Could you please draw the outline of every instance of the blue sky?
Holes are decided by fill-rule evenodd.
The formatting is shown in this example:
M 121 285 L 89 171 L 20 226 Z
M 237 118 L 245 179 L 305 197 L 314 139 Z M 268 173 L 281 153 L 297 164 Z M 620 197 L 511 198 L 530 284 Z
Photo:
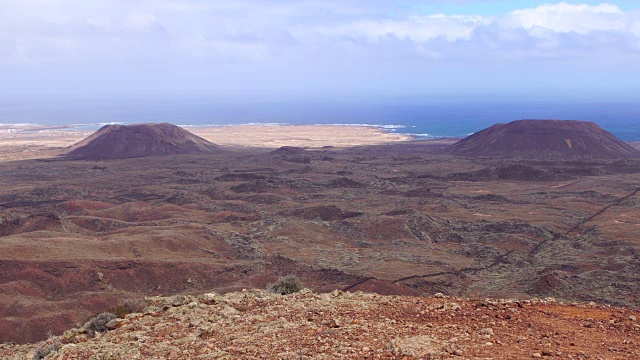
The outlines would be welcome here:
M 503 0 L 485 1 L 461 0 L 459 1 L 436 1 L 414 2 L 406 2 L 408 7 L 420 11 L 425 14 L 434 13 L 443 13 L 449 15 L 459 14 L 460 15 L 482 15 L 487 16 L 507 13 L 515 9 L 534 8 L 546 4 L 554 3 L 553 1 L 535 0 L 523 0 L 515 1 Z M 631 10 L 638 7 L 638 1 L 634 0 L 627 1 L 609 2 L 608 3 L 617 5 L 622 10 Z M 583 4 L 595 6 L 606 2 L 597 1 L 565 1 L 570 4 Z
M 638 101 L 640 90 L 640 1 L 569 1 L 565 2 L 481 0 L 425 0 L 421 1 L 353 0 L 91 0 L 0 0 L 0 96 L 18 99 L 100 97 L 132 98 L 143 97 L 199 97 L 224 102 L 263 101 L 290 101 L 315 99 L 342 100 L 457 97 L 462 98 L 555 98 Z

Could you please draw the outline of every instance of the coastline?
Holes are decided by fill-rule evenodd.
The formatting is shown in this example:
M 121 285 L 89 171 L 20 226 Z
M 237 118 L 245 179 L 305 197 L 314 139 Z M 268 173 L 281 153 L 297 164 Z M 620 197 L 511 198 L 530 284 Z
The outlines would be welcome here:
M 405 134 L 393 133 L 389 130 L 370 126 L 346 125 L 231 125 L 225 126 L 188 127 L 186 129 L 194 134 L 219 145 L 227 146 L 275 148 L 286 146 L 293 146 L 309 148 L 321 148 L 325 146 L 344 147 L 381 144 L 393 142 L 401 142 L 415 140 L 414 136 Z
M 421 138 L 415 135 L 395 132 L 393 127 L 380 125 L 356 124 L 299 125 L 291 124 L 239 124 L 237 125 L 180 125 L 185 129 L 209 141 L 222 146 L 244 148 L 254 147 L 272 149 L 284 146 L 293 146 L 314 149 L 328 146 L 337 147 L 346 147 L 387 144 L 415 141 L 426 141 L 434 144 L 447 145 L 459 140 L 458 138 Z M 0 161 L 7 161 L 54 157 L 60 154 L 64 148 L 72 145 L 90 135 L 104 124 L 77 125 L 0 124 Z M 626 142 L 640 151 L 640 141 Z
M 386 129 L 372 126 L 344 125 L 280 125 L 266 124 L 264 125 L 191 126 L 182 126 L 192 133 L 218 145 L 232 147 L 243 147 L 276 148 L 284 146 L 292 146 L 310 148 L 321 148 L 325 146 L 346 147 L 404 142 L 416 140 L 415 136 L 390 132 L 393 129 Z M 72 145 L 90 135 L 96 130 L 86 125 L 46 125 L 24 124 L 1 124 L 0 129 L 0 161 L 6 161 L 55 157 L 65 148 Z

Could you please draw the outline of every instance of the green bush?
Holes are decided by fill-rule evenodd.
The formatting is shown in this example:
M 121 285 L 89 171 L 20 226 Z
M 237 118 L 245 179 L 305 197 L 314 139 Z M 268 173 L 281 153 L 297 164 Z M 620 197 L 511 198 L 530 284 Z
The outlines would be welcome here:
M 270 284 L 267 289 L 269 292 L 278 294 L 285 295 L 291 294 L 299 291 L 303 289 L 304 287 L 302 283 L 298 277 L 294 275 L 289 275 L 284 277 L 280 277 L 274 284 Z

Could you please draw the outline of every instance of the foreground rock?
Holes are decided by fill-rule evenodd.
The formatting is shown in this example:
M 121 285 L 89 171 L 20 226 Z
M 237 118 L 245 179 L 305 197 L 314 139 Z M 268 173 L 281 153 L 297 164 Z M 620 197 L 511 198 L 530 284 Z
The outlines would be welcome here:
M 599 158 L 626 158 L 640 155 L 639 152 L 593 122 L 565 120 L 521 120 L 503 124 L 497 124 L 473 134 L 451 146 L 445 151 L 451 154 L 476 157 L 481 156 L 499 156 L 503 157 L 518 156 L 532 157 L 549 156 L 564 158 L 580 158 L 584 157 Z
M 116 159 L 164 155 L 195 154 L 213 152 L 219 150 L 218 146 L 191 133 L 177 126 L 166 123 L 158 124 L 112 125 L 106 125 L 87 138 L 68 148 L 65 156 L 94 159 Z
M 570 359 L 632 359 L 640 357 L 638 311 L 595 305 L 563 305 L 552 300 L 470 300 L 448 297 L 437 293 L 435 297 L 405 297 L 335 291 L 331 293 L 317 294 L 305 289 L 299 293 L 284 296 L 268 294 L 263 291 L 246 291 L 219 295 L 214 293 L 198 296 L 148 297 L 149 305 L 143 313 L 130 314 L 124 319 L 111 320 L 105 327 L 111 330 L 90 339 L 83 327 L 67 331 L 65 335 L 32 345 L 0 345 L 0 359 L 29 359 L 36 353 L 52 359 L 136 359 L 151 358 L 174 359 L 234 359 L 238 358 L 299 359 L 367 358 L 430 359 L 518 359 L 544 357 Z

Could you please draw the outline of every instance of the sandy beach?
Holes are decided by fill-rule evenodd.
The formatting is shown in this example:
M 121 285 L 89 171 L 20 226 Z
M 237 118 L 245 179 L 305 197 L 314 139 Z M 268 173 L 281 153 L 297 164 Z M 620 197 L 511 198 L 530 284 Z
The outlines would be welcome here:
M 239 125 L 237 126 L 203 127 L 189 127 L 187 130 L 205 139 L 221 146 L 277 148 L 283 146 L 294 146 L 310 148 L 320 148 L 324 146 L 344 147 L 379 144 L 412 140 L 411 136 L 391 133 L 374 127 L 319 125 L 289 125 L 279 126 Z M 79 131 L 71 127 L 63 126 L 15 125 L 1 125 L 0 130 L 0 161 L 6 161 L 53 157 L 61 153 L 63 149 L 77 142 L 90 135 L 93 131 Z
M 390 133 L 375 127 L 353 126 L 315 125 L 256 126 L 252 125 L 248 126 L 235 126 L 187 128 L 187 130 L 218 145 L 230 146 L 277 148 L 283 146 L 293 146 L 315 148 L 326 146 L 344 147 L 379 144 L 392 142 L 412 140 L 414 138 L 407 135 Z

